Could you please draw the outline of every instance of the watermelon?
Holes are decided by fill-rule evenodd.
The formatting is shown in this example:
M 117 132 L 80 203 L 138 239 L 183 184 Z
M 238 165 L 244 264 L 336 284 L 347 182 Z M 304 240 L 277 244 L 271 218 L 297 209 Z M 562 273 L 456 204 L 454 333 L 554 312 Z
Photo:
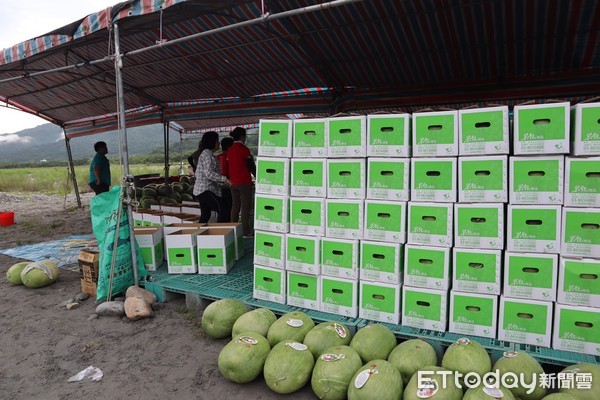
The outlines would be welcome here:
M 472 341 L 466 338 L 461 338 L 450 346 L 446 351 L 440 364 L 444 368 L 461 373 L 463 377 L 467 374 L 472 372 L 477 374 L 481 378 L 487 373 L 491 371 L 491 360 L 487 352 L 483 346 L 476 341 Z
M 437 365 L 437 356 L 433 347 L 427 342 L 421 339 L 410 339 L 401 343 L 392 350 L 388 357 L 388 361 L 398 369 L 402 376 L 404 385 L 406 386 L 415 372 L 424 367 L 430 365 Z
M 502 383 L 506 385 L 510 390 L 514 396 L 522 400 L 541 400 L 546 394 L 546 388 L 542 387 L 540 378 L 544 371 L 539 362 L 530 355 L 524 352 L 505 352 L 503 356 L 495 363 L 492 369 L 493 372 L 498 372 L 501 378 L 505 374 L 511 373 L 519 375 L 524 374 L 525 383 L 530 386 L 536 377 L 538 377 L 535 387 L 530 394 L 526 393 L 532 389 L 525 386 L 520 386 L 512 380 L 510 375 L 505 378 Z
M 142 197 L 147 197 L 156 198 L 158 194 L 156 190 L 157 189 L 147 186 L 142 189 Z
M 184 201 L 193 201 L 194 199 L 192 194 L 183 193 L 181 196 L 181 200 Z
M 23 269 L 32 262 L 28 261 L 26 262 L 21 262 L 13 265 L 7 270 L 6 274 L 6 278 L 9 283 L 13 285 L 23 285 L 20 275 Z
M 572 396 L 572 395 L 565 393 L 554 393 L 543 398 L 542 400 L 577 400 L 577 398 Z
M 349 345 L 352 336 L 345 326 L 339 323 L 333 322 L 323 322 L 316 326 L 306 334 L 303 343 L 308 346 L 309 349 L 315 358 L 316 359 L 321 355 L 326 348 L 334 346 Z
M 176 201 L 174 202 L 180 203 L 181 201 L 181 194 L 176 191 L 174 191 L 167 197 L 174 200 Z
M 169 197 L 162 197 L 159 202 L 160 205 L 174 205 L 178 204 L 177 201 Z
M 575 388 L 561 388 L 559 392 L 570 395 L 578 400 L 596 400 L 600 399 L 600 365 L 597 365 L 585 363 L 574 365 L 565 368 L 562 372 L 567 374 L 571 373 L 575 374 Z M 591 383 L 591 389 L 577 389 L 577 374 L 586 374 L 586 380 Z M 580 375 L 582 378 L 584 375 Z
M 48 260 L 44 260 L 42 261 L 34 262 L 29 264 L 21 271 L 20 278 L 24 285 L 30 288 L 40 288 L 54 283 L 59 277 L 60 273 L 56 264 Z
M 306 335 L 315 325 L 311 318 L 304 313 L 300 312 L 290 312 L 282 316 L 270 326 L 267 337 L 272 347 L 278 343 L 287 340 L 296 341 L 302 343 Z
M 265 381 L 270 389 L 279 394 L 286 394 L 294 392 L 300 389 L 307 383 L 310 378 L 314 364 L 314 359 L 312 354 L 304 344 L 295 341 L 285 340 L 276 344 L 268 355 L 263 370 Z
M 265 337 L 254 332 L 247 332 L 236 336 L 220 351 L 218 359 L 218 366 L 221 373 L 227 380 L 237 383 L 247 383 L 252 381 L 258 377 L 262 372 L 265 361 L 271 349 L 269 343 Z
M 266 308 L 258 308 L 241 315 L 235 322 L 232 329 L 232 337 L 236 336 L 244 332 L 255 332 L 265 337 L 266 337 L 270 327 L 277 319 L 276 315 L 270 310 Z
M 151 208 L 151 205 L 158 205 L 159 203 L 155 198 L 147 197 L 142 197 L 140 200 L 140 207 L 148 209 Z
M 433 374 L 425 374 L 421 377 L 423 382 L 428 382 L 429 388 L 419 388 L 419 374 L 418 372 L 413 375 L 404 390 L 404 395 L 403 400 L 419 400 L 423 399 L 434 400 L 461 400 L 463 395 L 463 390 L 455 384 L 455 378 L 454 373 L 450 371 L 450 374 L 446 375 L 446 383 L 445 387 L 443 386 L 444 376 L 435 372 L 444 371 L 445 374 L 448 369 L 434 366 L 427 366 L 419 370 L 423 372 L 429 371 Z
M 515 398 L 510 390 L 505 388 L 493 388 L 482 385 L 476 388 L 469 388 L 465 393 L 462 400 L 493 400 L 499 398 L 502 400 L 515 400 Z
M 173 190 L 178 193 L 180 193 L 184 192 L 184 188 L 183 185 L 175 183 L 175 184 L 172 185 Z
M 403 382 L 400 373 L 392 364 L 385 360 L 380 359 L 376 359 L 370 361 L 357 371 L 351 380 L 348 389 L 348 400 L 401 400 L 403 393 Z
M 356 351 L 348 346 L 343 345 L 329 347 L 324 350 L 322 354 L 318 357 L 312 373 L 311 384 L 312 390 L 319 399 L 332 400 L 341 400 L 346 398 L 349 385 L 354 374 L 361 368 L 362 364 L 360 357 Z
M 383 325 L 379 324 L 370 324 L 358 330 L 350 342 L 350 347 L 354 348 L 360 356 L 363 363 L 377 359 L 386 359 L 392 350 L 396 347 L 397 343 L 396 337 L 390 329 Z
M 211 303 L 205 310 L 202 316 L 201 323 L 202 329 L 211 337 L 217 339 L 228 337 L 231 335 L 233 326 L 235 322 L 240 316 L 248 311 L 247 306 L 239 300 L 226 298 Z
M 182 176 L 180 176 L 179 182 L 182 183 L 189 183 L 190 178 L 188 176 L 184 175 Z

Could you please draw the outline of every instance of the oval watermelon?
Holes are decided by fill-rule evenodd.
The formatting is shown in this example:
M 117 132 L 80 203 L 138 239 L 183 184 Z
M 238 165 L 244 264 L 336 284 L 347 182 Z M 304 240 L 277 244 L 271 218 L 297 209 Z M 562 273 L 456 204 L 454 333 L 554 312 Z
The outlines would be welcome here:
M 227 380 L 238 383 L 247 383 L 252 381 L 260 375 L 263 369 L 265 361 L 271 348 L 266 338 L 254 332 L 249 332 L 238 335 L 223 348 L 220 353 L 218 359 L 218 366 L 221 373 Z
M 575 388 L 561 388 L 559 392 L 570 395 L 578 400 L 596 400 L 600 399 L 600 365 L 596 365 L 587 363 L 581 363 L 579 364 L 573 365 L 566 368 L 561 372 L 566 373 L 570 373 L 575 374 L 575 379 L 577 379 L 577 374 L 587 374 L 587 379 L 589 379 L 591 383 L 591 389 L 578 389 L 576 384 Z
M 316 359 L 322 354 L 325 349 L 329 347 L 347 345 L 350 343 L 352 336 L 344 325 L 336 322 L 324 322 L 317 325 L 311 330 L 306 335 L 303 342 L 309 349 L 315 358 Z
M 272 347 L 281 341 L 288 340 L 294 341 L 302 343 L 306 335 L 315 325 L 311 318 L 303 312 L 290 312 L 282 316 L 270 326 L 267 337 Z
M 476 388 L 469 388 L 465 393 L 462 400 L 493 400 L 497 398 L 504 400 L 515 400 L 515 398 L 510 390 L 505 388 L 491 388 L 483 386 L 480 386 Z
M 357 352 L 349 346 L 342 345 L 329 347 L 324 350 L 322 354 L 318 357 L 312 374 L 311 383 L 312 390 L 319 399 L 332 400 L 341 400 L 346 398 L 349 385 L 354 375 L 362 366 L 362 362 Z
M 20 278 L 24 285 L 30 288 L 40 288 L 55 283 L 60 274 L 57 265 L 51 261 L 47 260 L 35 262 L 29 264 L 21 271 Z
M 286 394 L 294 392 L 302 388 L 308 381 L 311 375 L 314 364 L 314 359 L 311 353 L 306 346 L 298 342 L 285 340 L 276 344 L 268 355 L 264 365 L 263 371 L 265 380 L 270 389 L 279 394 Z
M 463 377 L 471 372 L 476 373 L 479 377 L 483 377 L 487 373 L 491 371 L 491 360 L 487 352 L 483 346 L 476 341 L 472 341 L 466 338 L 461 338 L 450 346 L 446 351 L 440 364 L 444 368 L 461 373 Z
M 402 378 L 398 370 L 390 363 L 385 360 L 380 359 L 376 359 L 370 361 L 357 371 L 350 382 L 348 389 L 348 400 L 401 400 L 403 393 L 403 385 Z
M 224 338 L 230 336 L 232 332 L 232 328 L 236 320 L 242 315 L 248 311 L 247 306 L 239 300 L 226 298 L 211 303 L 205 310 L 202 316 L 201 323 L 202 329 L 211 337 L 217 339 Z
M 259 308 L 250 311 L 240 316 L 233 325 L 232 332 L 232 336 L 236 336 L 244 332 L 255 332 L 265 337 L 266 337 L 270 327 L 277 319 L 276 315 L 269 309 L 265 308 Z
M 415 372 L 426 366 L 437 364 L 437 356 L 433 347 L 427 342 L 421 339 L 410 339 L 401 343 L 392 350 L 388 357 L 388 361 L 398 369 L 402 376 L 404 385 L 406 386 Z
M 572 395 L 565 393 L 554 393 L 543 398 L 542 400 L 578 400 L 577 398 L 572 396 Z
M 397 341 L 393 332 L 385 326 L 380 324 L 370 324 L 358 330 L 350 342 L 350 347 L 354 348 L 362 359 L 363 364 L 375 359 L 386 359 L 390 353 L 397 345 Z
M 461 400 L 463 395 L 463 390 L 455 384 L 455 376 L 453 372 L 441 367 L 431 366 L 427 366 L 419 370 L 423 372 L 431 372 L 431 374 L 424 374 L 420 377 L 418 372 L 413 375 L 404 390 L 404 395 L 403 400 L 419 400 L 423 399 L 434 400 Z M 420 379 L 424 382 L 428 382 L 429 388 L 418 388 Z M 449 375 L 442 375 L 435 372 L 443 371 Z M 444 376 L 446 376 L 446 384 L 444 387 Z
M 7 270 L 6 275 L 7 280 L 10 284 L 15 285 L 23 285 L 23 283 L 20 275 L 23 269 L 32 262 L 28 261 L 26 262 L 21 262 L 13 265 Z
M 532 392 L 528 394 L 529 388 L 516 384 L 508 378 L 506 385 L 510 390 L 514 396 L 523 400 L 541 400 L 546 394 L 546 389 L 541 383 L 540 378 L 544 371 L 539 362 L 530 355 L 524 352 L 505 352 L 503 356 L 495 363 L 492 369 L 495 373 L 496 369 L 501 377 L 506 374 L 513 373 L 518 375 L 522 373 L 527 384 L 534 383 L 535 388 Z M 536 378 L 537 382 L 533 383 Z

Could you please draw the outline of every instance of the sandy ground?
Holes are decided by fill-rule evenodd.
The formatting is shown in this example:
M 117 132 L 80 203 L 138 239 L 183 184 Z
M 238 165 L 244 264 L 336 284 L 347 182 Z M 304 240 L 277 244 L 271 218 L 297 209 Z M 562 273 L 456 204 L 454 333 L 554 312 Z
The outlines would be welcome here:
M 221 376 L 217 366 L 218 353 L 228 340 L 216 341 L 206 336 L 198 324 L 201 317 L 199 312 L 186 310 L 184 298 L 169 301 L 150 319 L 134 322 L 116 317 L 103 317 L 88 321 L 95 308 L 94 299 L 86 300 L 79 309 L 67 310 L 63 303 L 80 291 L 79 273 L 63 271 L 58 283 L 36 290 L 7 284 L 5 276 L 6 271 L 12 264 L 23 261 L 0 254 L 0 398 L 33 400 L 102 399 L 162 399 L 314 399 L 309 383 L 301 391 L 285 396 L 277 395 L 268 388 L 262 377 L 249 384 L 241 385 L 230 383 Z M 79 209 L 73 197 L 4 193 L 0 193 L 0 211 L 16 211 L 16 224 L 8 227 L 0 226 L 0 249 L 62 238 L 75 234 L 91 234 L 91 225 L 88 206 L 91 194 L 83 196 L 84 209 Z M 100 382 L 84 381 L 70 384 L 66 379 L 91 365 L 100 368 L 105 376 Z

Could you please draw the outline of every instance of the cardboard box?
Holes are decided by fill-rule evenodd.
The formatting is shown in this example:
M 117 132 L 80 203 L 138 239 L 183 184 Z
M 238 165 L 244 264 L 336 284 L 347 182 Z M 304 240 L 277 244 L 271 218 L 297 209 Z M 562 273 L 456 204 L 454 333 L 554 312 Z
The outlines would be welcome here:
M 454 247 L 452 264 L 453 268 L 453 275 L 452 286 L 455 291 L 498 295 L 501 293 L 502 251 L 498 250 L 464 249 Z
M 288 158 L 292 156 L 292 120 L 276 120 L 278 119 L 269 120 L 261 119 L 259 122 L 258 156 L 283 157 L 287 157 Z
M 311 119 L 297 119 L 293 121 L 293 157 L 321 157 L 323 158 L 327 156 L 327 118 L 313 118 Z
M 341 198 L 364 199 L 366 196 L 366 160 L 364 159 L 327 159 L 327 198 Z
M 594 308 L 556 304 L 552 344 L 553 349 L 588 354 L 595 356 L 600 356 L 600 310 Z
M 500 308 L 498 330 L 498 340 L 527 344 L 542 347 L 550 347 L 552 334 L 553 302 L 548 302 L 533 300 L 507 298 L 501 295 L 500 300 Z
M 282 304 L 286 304 L 286 270 L 276 269 L 255 265 L 254 267 L 253 298 Z
M 162 226 L 164 225 L 163 220 L 163 216 L 167 214 L 165 212 L 159 211 L 149 210 L 151 211 L 144 211 L 142 214 L 143 222 L 143 226 Z
M 410 198 L 409 194 L 410 186 L 410 159 L 392 158 L 369 158 L 367 161 L 367 199 L 401 201 L 408 201 Z
M 326 236 L 333 238 L 362 239 L 363 231 L 363 225 L 364 204 L 363 200 L 326 199 Z
M 412 136 L 412 157 L 431 157 L 440 156 L 445 157 L 454 156 L 458 156 L 458 111 L 441 111 L 439 112 L 420 112 L 412 114 L 413 121 Z
M 181 209 L 181 205 L 177 204 L 178 205 L 160 205 L 160 210 L 166 213 L 169 213 L 178 214 L 182 213 Z
M 285 269 L 286 261 L 286 234 L 261 231 L 255 231 L 254 256 L 254 264 L 280 269 Z
M 320 293 L 320 278 L 316 275 L 309 275 L 288 271 L 287 274 L 287 305 L 294 306 L 319 311 L 320 307 L 319 297 Z
M 564 204 L 565 206 L 574 207 L 600 207 L 600 157 L 580 158 L 566 157 L 565 162 Z
M 192 205 L 182 204 L 181 208 L 181 212 L 187 214 L 194 215 L 199 217 L 201 214 L 201 210 L 199 205 Z
M 596 259 L 576 258 L 566 258 L 561 256 L 559 260 L 559 274 L 558 283 L 557 302 L 563 304 L 594 307 L 600 308 L 600 260 Z
M 134 222 L 134 227 L 140 227 L 144 226 L 143 216 L 143 212 L 141 211 L 132 211 L 132 218 Z
M 359 276 L 361 280 L 379 282 L 391 284 L 398 284 L 402 282 L 403 276 L 403 258 L 404 246 L 396 243 L 385 243 L 360 240 L 360 251 Z
M 321 242 L 321 274 L 323 275 L 343 278 L 348 279 L 358 279 L 359 257 L 359 240 L 351 240 L 328 238 L 323 238 Z
M 504 220 L 505 222 L 504 204 L 500 203 L 480 203 L 476 204 L 455 204 L 454 217 L 454 239 L 456 247 L 467 248 L 494 249 L 504 250 Z
M 83 293 L 87 293 L 91 296 L 96 297 L 99 268 L 99 252 L 86 249 L 79 251 L 78 260 L 81 284 L 81 290 Z
M 255 214 L 254 229 L 276 232 L 285 233 L 289 232 L 289 197 L 285 196 L 277 196 L 258 194 L 255 197 Z
M 506 106 L 490 107 L 484 108 L 459 110 L 459 155 L 489 155 L 508 154 L 510 149 L 509 144 L 509 114 L 507 105 Z
M 360 288 L 359 317 L 365 319 L 387 323 L 395 325 L 399 324 L 401 307 L 400 300 L 401 285 L 396 284 L 388 284 L 377 282 L 364 281 L 360 280 Z
M 572 154 L 576 156 L 581 156 L 600 155 L 600 103 L 581 103 L 571 107 L 571 116 Z
M 517 253 L 505 252 L 504 275 L 504 282 L 503 293 L 505 297 L 531 299 L 545 301 L 556 301 L 558 256 L 553 254 Z
M 448 292 L 444 291 L 420 288 L 416 288 L 404 285 L 402 289 L 402 316 L 401 325 L 422 329 L 426 329 L 443 332 L 446 331 L 447 326 L 448 306 Z
M 485 157 L 459 157 L 458 162 L 458 194 L 459 202 L 488 203 L 504 203 L 508 202 L 508 156 L 487 156 Z
M 497 331 L 498 309 L 498 296 L 494 295 L 474 294 L 458 292 L 453 290 L 450 293 L 450 307 L 449 332 L 460 334 L 471 335 L 495 339 Z
M 320 199 L 296 198 L 292 197 L 290 200 L 290 211 L 291 215 L 290 228 L 290 233 L 295 234 L 315 236 L 325 236 L 326 231 L 325 226 L 325 216 L 326 214 L 325 199 Z
M 565 154 L 569 153 L 570 137 L 569 131 L 570 125 L 570 102 L 557 103 L 526 105 L 518 105 L 513 108 L 514 118 L 514 155 L 551 154 Z
M 358 315 L 358 281 L 326 276 L 319 276 L 320 282 L 320 311 L 340 315 L 351 318 L 356 318 Z
M 410 126 L 412 118 L 410 114 L 377 114 L 367 116 L 367 156 L 371 157 L 375 156 L 388 157 L 410 157 Z
M 562 222 L 561 249 L 561 255 L 566 256 L 570 256 L 600 258 L 600 208 L 574 208 L 566 207 L 563 209 Z
M 178 223 L 184 223 L 188 222 L 190 223 L 194 223 L 198 222 L 199 218 L 198 216 L 188 214 L 178 213 L 165 213 L 162 217 L 163 225 L 166 225 Z
M 203 223 L 194 223 L 187 222 L 183 223 L 176 223 L 163 226 L 163 237 L 176 231 L 183 229 L 195 229 L 202 228 L 206 229 L 207 224 Z
M 206 224 L 206 227 L 231 228 L 234 228 L 235 244 L 235 259 L 240 260 L 243 256 L 245 252 L 245 248 L 243 234 L 243 228 L 241 223 L 233 222 L 225 222 L 221 223 L 217 222 L 210 222 Z
M 427 288 L 439 290 L 446 290 L 450 288 L 451 280 L 451 261 L 450 248 L 410 245 L 406 245 L 404 257 L 404 284 L 409 286 Z
M 298 235 L 286 234 L 286 259 L 285 270 L 314 275 L 319 275 L 321 268 L 321 238 L 302 235 Z
M 325 198 L 327 194 L 327 179 L 326 181 L 327 168 L 326 159 L 306 159 L 292 159 L 291 164 L 291 195 L 298 197 L 312 197 Z
M 457 158 L 453 157 L 449 158 L 415 158 L 411 159 L 411 197 L 412 201 L 428 201 L 448 203 L 457 201 Z
M 287 158 L 273 158 L 259 157 L 257 161 L 256 171 L 257 173 L 255 186 L 256 190 L 256 193 L 269 194 L 283 196 L 290 196 L 290 160 Z
M 167 258 L 168 274 L 198 273 L 198 268 L 197 237 L 204 229 L 197 229 L 183 229 L 175 231 L 166 235 L 165 240 Z
M 366 157 L 366 145 L 367 141 L 366 126 L 366 116 L 348 116 L 346 117 L 333 117 L 327 119 L 328 143 L 328 157 L 339 157 L 343 158 L 356 157 Z
M 134 233 L 136 241 L 138 244 L 145 265 L 148 271 L 156 271 L 162 264 L 164 260 L 164 249 L 165 245 L 163 237 L 163 231 L 162 227 L 155 227 L 145 228 L 139 227 L 141 228 L 134 228 Z
M 407 203 L 403 202 L 395 202 L 372 200 L 365 200 L 365 207 L 364 239 L 378 241 L 397 243 L 406 243 L 406 213 Z
M 197 237 L 198 265 L 198 274 L 227 274 L 233 266 L 235 262 L 235 237 L 233 228 L 215 228 L 211 227 L 199 233 Z
M 510 157 L 510 168 L 509 199 L 511 204 L 548 204 L 557 205 L 562 204 L 563 198 L 564 156 L 549 156 L 547 157 Z
M 547 206 L 514 205 L 510 204 L 508 208 L 507 251 L 524 252 L 553 253 L 560 253 L 561 248 L 560 239 L 562 206 Z
M 439 203 L 420 203 L 408 202 L 408 226 L 407 243 L 412 244 L 452 247 L 453 243 L 453 204 L 449 203 L 445 204 Z

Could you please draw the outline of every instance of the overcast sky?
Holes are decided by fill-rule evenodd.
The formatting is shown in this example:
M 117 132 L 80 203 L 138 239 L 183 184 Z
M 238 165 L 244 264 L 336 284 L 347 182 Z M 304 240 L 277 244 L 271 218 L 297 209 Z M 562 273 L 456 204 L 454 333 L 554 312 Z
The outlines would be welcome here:
M 120 0 L 59 0 L 58 2 L 46 0 L 1 0 L 0 25 L 0 49 L 4 49 L 27 40 L 44 34 L 82 18 L 88 15 L 120 2 Z M 47 121 L 24 112 L 6 108 L 4 103 L 0 103 L 0 143 L 10 141 L 9 136 L 2 134 L 15 132 L 47 123 Z

